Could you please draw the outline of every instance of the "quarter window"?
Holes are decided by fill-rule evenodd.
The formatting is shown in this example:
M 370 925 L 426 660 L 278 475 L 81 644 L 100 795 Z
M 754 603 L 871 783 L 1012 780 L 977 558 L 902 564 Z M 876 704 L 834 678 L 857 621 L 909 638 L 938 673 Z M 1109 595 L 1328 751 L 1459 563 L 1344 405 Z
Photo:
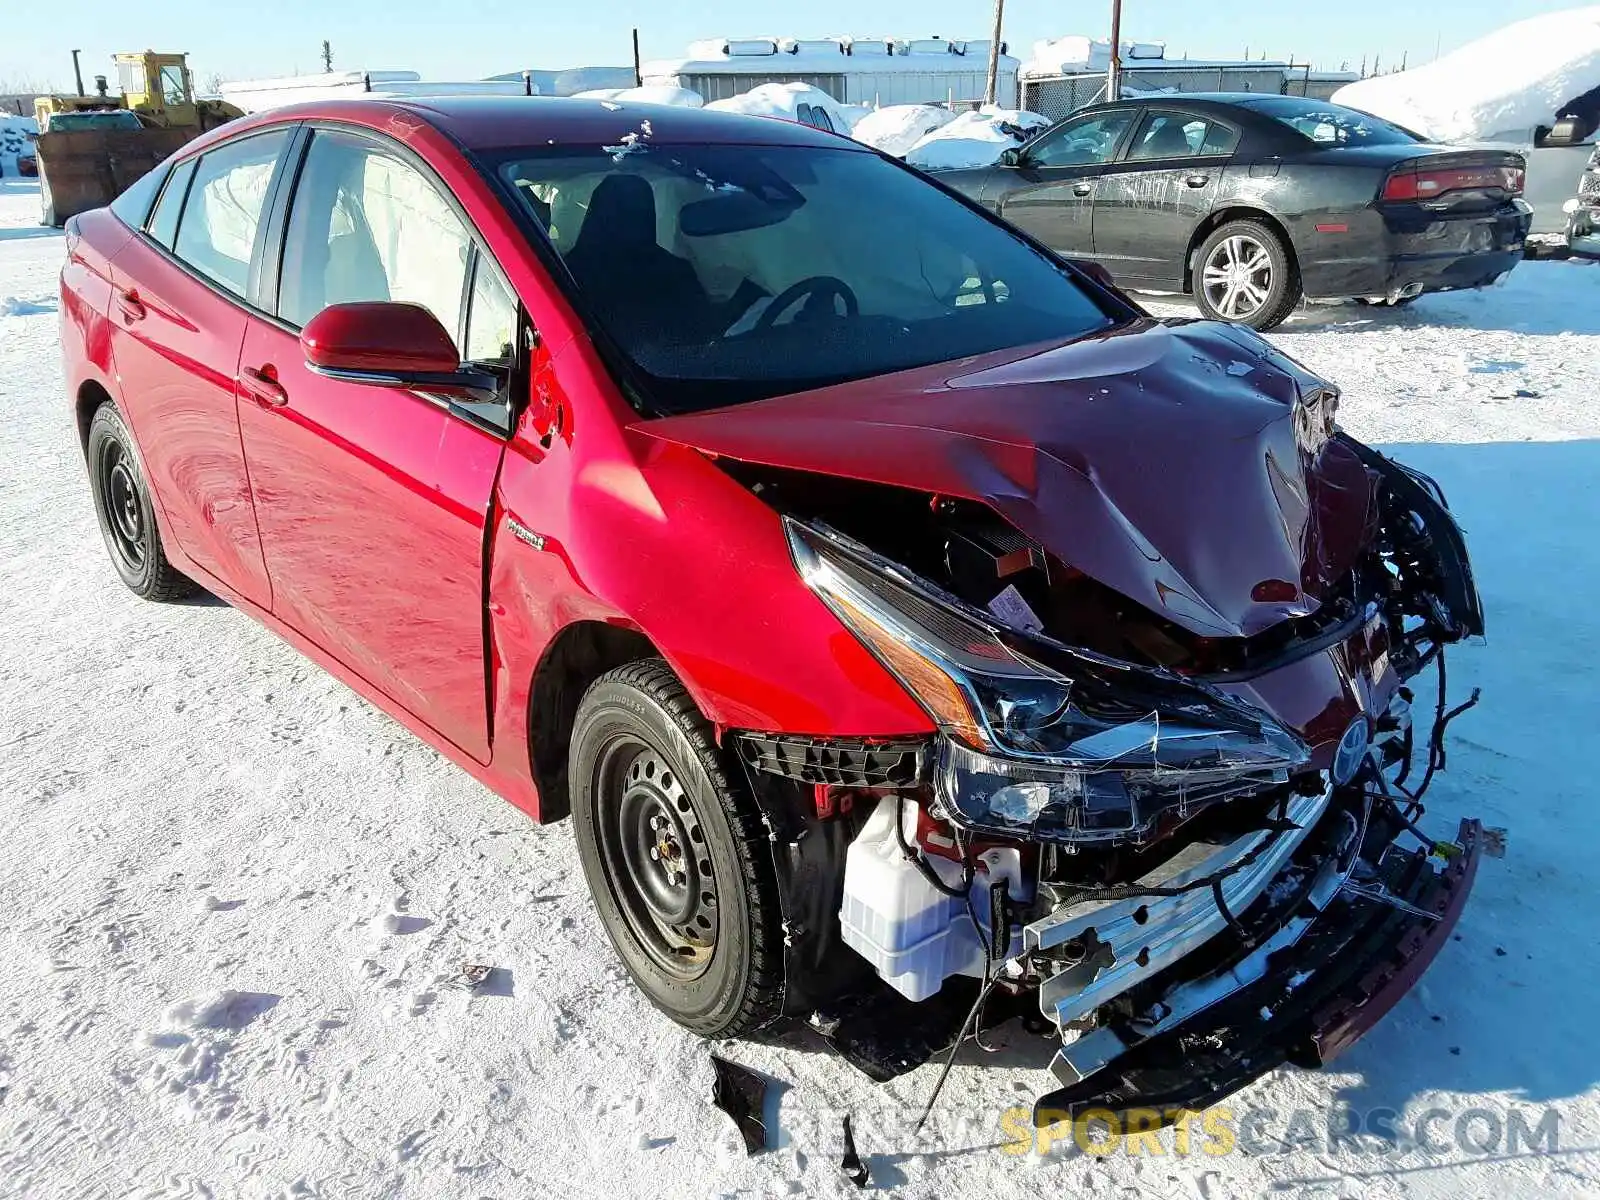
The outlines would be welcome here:
M 148 226 L 149 236 L 168 249 L 172 249 L 180 215 L 196 166 L 197 160 L 192 159 L 178 165 L 173 171 L 160 195 Z
M 247 294 L 256 238 L 276 162 L 288 136 L 287 131 L 277 130 L 225 144 L 199 158 L 171 247 L 176 255 L 192 268 L 238 296 Z M 164 194 L 152 223 L 152 236 L 162 239 L 156 227 L 163 222 L 167 199 Z
M 1031 148 L 1028 154 L 1029 165 L 1043 167 L 1099 164 L 1109 162 L 1114 155 L 1133 117 L 1132 110 L 1115 110 L 1068 121 L 1049 133 Z
M 340 132 L 320 131 L 313 138 L 289 214 L 278 315 L 292 324 L 303 325 L 328 305 L 360 301 L 404 301 L 428 307 L 454 338 L 459 330 L 471 239 L 465 226 L 431 182 L 414 167 L 366 139 Z
M 516 353 L 517 304 L 508 286 L 492 263 L 480 255 L 477 259 L 468 315 L 465 360 L 509 368 L 514 364 Z

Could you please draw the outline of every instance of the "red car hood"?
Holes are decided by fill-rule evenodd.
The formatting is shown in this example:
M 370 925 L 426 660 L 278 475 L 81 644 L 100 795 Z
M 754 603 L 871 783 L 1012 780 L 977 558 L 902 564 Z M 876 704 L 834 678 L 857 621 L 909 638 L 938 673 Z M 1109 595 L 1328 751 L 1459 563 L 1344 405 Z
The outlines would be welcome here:
M 1086 340 L 1022 348 L 701 413 L 637 422 L 636 432 L 716 456 L 921 490 L 985 503 L 1065 562 L 1192 632 L 1206 636 L 1247 636 L 1319 607 L 1321 590 L 1351 567 L 1369 530 L 1373 488 L 1364 465 L 1328 434 L 1315 394 L 1324 384 L 1247 330 L 1213 323 L 1160 324 L 1145 320 Z

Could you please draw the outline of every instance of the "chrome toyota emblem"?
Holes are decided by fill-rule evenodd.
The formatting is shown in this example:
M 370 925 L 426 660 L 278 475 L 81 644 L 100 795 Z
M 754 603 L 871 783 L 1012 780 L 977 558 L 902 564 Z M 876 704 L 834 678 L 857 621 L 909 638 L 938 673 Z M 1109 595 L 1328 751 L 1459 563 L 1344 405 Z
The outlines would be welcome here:
M 1365 758 L 1369 743 L 1368 721 L 1364 715 L 1355 719 L 1347 728 L 1339 741 L 1332 768 L 1334 783 L 1341 785 L 1349 783 L 1359 771 Z

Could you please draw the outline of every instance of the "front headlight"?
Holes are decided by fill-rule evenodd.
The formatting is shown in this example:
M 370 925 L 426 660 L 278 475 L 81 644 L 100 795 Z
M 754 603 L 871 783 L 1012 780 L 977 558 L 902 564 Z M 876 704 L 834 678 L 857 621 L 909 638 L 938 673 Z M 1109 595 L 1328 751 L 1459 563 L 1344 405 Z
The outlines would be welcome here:
M 1137 666 L 1038 638 L 1025 653 L 1018 635 L 978 610 L 843 536 L 785 519 L 793 559 L 806 583 L 922 705 L 949 739 L 937 758 L 936 791 L 956 820 L 972 827 L 1058 840 L 1081 841 L 1136 836 L 1170 806 L 1196 804 L 1281 781 L 1308 760 L 1307 750 L 1294 736 L 1256 709 L 1166 671 Z

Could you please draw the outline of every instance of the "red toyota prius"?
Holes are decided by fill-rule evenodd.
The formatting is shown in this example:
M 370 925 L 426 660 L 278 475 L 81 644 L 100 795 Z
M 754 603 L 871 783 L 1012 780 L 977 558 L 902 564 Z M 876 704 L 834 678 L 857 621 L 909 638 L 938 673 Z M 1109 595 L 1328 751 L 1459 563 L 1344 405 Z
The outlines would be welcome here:
M 1449 938 L 1477 869 L 1480 827 L 1424 833 L 1423 797 L 1443 760 L 1444 697 L 1415 738 L 1407 684 L 1484 624 L 1464 542 L 1436 484 L 1337 429 L 1337 390 L 1238 325 L 1149 319 L 1118 292 L 915 171 L 856 143 L 793 123 L 576 99 L 325 103 L 249 117 L 193 142 L 111 205 L 69 222 L 61 308 L 67 382 L 111 564 L 139 597 L 168 601 L 201 587 L 247 611 L 540 822 L 572 817 L 581 862 L 614 951 L 659 1009 L 709 1037 L 802 1018 L 876 1078 L 896 1074 L 1026 1006 L 1055 1038 L 1057 1089 L 1039 1100 L 1039 1119 L 1085 1104 L 1201 1107 L 1283 1062 L 1325 1062 L 1386 1012 Z

